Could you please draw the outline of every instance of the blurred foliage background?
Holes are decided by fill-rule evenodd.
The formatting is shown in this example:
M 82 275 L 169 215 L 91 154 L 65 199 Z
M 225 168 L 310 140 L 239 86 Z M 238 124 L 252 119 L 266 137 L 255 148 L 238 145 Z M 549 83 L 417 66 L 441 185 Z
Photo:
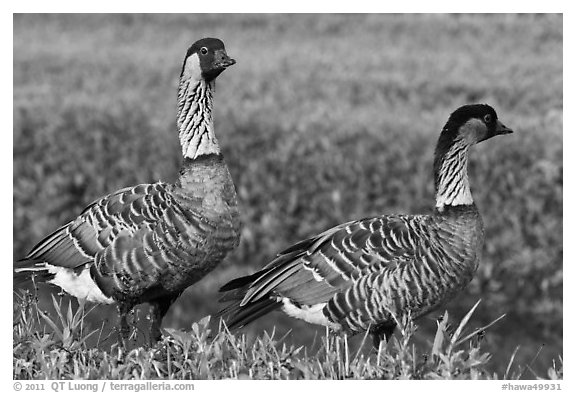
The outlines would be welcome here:
M 192 322 L 218 310 L 217 289 L 229 279 L 256 270 L 289 244 L 345 221 L 378 214 L 428 212 L 433 208 L 432 156 L 437 136 L 451 111 L 465 103 L 486 102 L 495 107 L 501 120 L 516 131 L 513 135 L 494 139 L 478 146 L 472 154 L 469 173 L 474 196 L 486 225 L 485 255 L 475 278 L 460 297 L 448 305 L 449 312 L 458 320 L 478 298 L 484 299 L 472 320 L 479 327 L 504 313 L 508 315 L 489 330 L 485 340 L 495 370 L 502 374 L 515 348 L 520 345 L 514 366 L 528 365 L 540 350 L 530 367 L 541 374 L 562 352 L 562 105 L 562 16 L 554 15 L 227 15 L 15 15 L 14 20 L 14 174 L 14 260 L 22 257 L 39 239 L 74 217 L 94 199 L 122 187 L 146 182 L 175 181 L 181 159 L 175 124 L 176 87 L 183 57 L 189 44 L 204 36 L 220 37 L 237 64 L 218 78 L 215 100 L 215 127 L 240 196 L 244 226 L 241 245 L 217 270 L 186 292 L 169 311 L 164 326 L 189 329 Z M 252 335 L 275 326 L 278 332 L 292 331 L 287 341 L 309 345 L 324 330 L 273 313 L 246 329 Z M 418 338 L 429 342 L 441 311 L 421 321 Z M 93 323 L 116 324 L 115 308 L 101 305 Z

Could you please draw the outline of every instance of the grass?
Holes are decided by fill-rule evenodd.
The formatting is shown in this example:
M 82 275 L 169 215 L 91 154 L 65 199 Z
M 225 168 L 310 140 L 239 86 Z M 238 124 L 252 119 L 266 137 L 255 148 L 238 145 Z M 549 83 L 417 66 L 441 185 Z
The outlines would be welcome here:
M 161 341 L 153 347 L 136 345 L 125 349 L 115 344 L 106 351 L 99 347 L 102 328 L 88 331 L 82 322 L 92 309 L 87 310 L 82 302 L 75 306 L 52 297 L 54 317 L 38 308 L 38 304 L 30 293 L 24 293 L 17 305 L 14 328 L 14 379 L 296 379 L 519 379 L 529 370 L 532 378 L 563 379 L 563 361 L 551 365 L 546 376 L 537 376 L 528 366 L 511 369 L 514 353 L 504 375 L 491 374 L 486 368 L 491 356 L 481 348 L 488 326 L 465 333 L 469 321 L 478 303 L 452 328 L 447 311 L 438 322 L 434 340 L 430 346 L 416 348 L 413 339 L 417 326 L 406 318 L 400 331 L 387 345 L 382 342 L 378 349 L 372 348 L 366 335 L 356 347 L 350 343 L 347 336 L 326 334 L 310 347 L 289 345 L 274 330 L 249 341 L 245 334 L 232 334 L 221 319 L 215 331 L 210 330 L 210 316 L 193 323 L 189 331 L 167 329 Z M 98 337 L 96 345 L 87 344 L 91 337 Z
M 14 19 L 14 225 L 14 260 L 23 256 L 39 239 L 79 213 L 92 200 L 121 187 L 146 182 L 175 180 L 181 158 L 175 131 L 175 95 L 180 62 L 189 43 L 202 36 L 219 36 L 238 63 L 219 78 L 215 100 L 215 127 L 239 194 L 244 224 L 241 246 L 214 272 L 184 293 L 171 309 L 163 326 L 187 331 L 194 322 L 217 311 L 219 304 L 204 299 L 215 298 L 219 286 L 240 274 L 252 272 L 289 244 L 342 222 L 376 214 L 429 212 L 433 204 L 432 153 L 438 133 L 450 112 L 464 103 L 487 102 L 495 107 L 502 121 L 517 132 L 479 145 L 471 155 L 470 183 L 487 229 L 484 256 L 474 280 L 457 299 L 448 305 L 449 314 L 461 319 L 479 298 L 483 299 L 469 324 L 484 326 L 503 314 L 508 315 L 492 327 L 482 345 L 492 356 L 486 368 L 502 377 L 514 353 L 514 364 L 529 365 L 541 377 L 563 352 L 562 147 L 562 16 L 551 15 L 16 15 Z M 288 346 L 310 346 L 324 331 L 274 313 L 245 330 L 248 342 L 275 328 Z M 114 307 L 98 306 L 83 321 L 91 330 L 103 328 L 104 339 L 116 322 Z M 417 348 L 425 347 L 435 338 L 437 313 L 419 322 L 418 333 L 411 338 Z M 37 292 L 42 310 L 53 307 L 49 290 Z M 146 306 L 137 309 L 137 316 L 146 316 Z

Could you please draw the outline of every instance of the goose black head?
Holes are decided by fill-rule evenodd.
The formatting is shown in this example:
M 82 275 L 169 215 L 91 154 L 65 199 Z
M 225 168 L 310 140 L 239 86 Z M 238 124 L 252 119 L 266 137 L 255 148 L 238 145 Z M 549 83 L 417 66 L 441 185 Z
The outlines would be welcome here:
M 213 81 L 218 75 L 228 67 L 236 63 L 236 61 L 228 56 L 222 41 L 215 38 L 204 38 L 197 41 L 188 49 L 181 72 L 181 78 L 187 78 L 197 80 L 203 79 L 209 82 Z
M 472 105 L 466 105 L 459 108 L 452 113 L 442 131 L 440 138 L 439 143 L 451 145 L 457 141 L 462 141 L 470 145 L 484 141 L 497 135 L 508 134 L 514 132 L 499 121 L 495 110 L 490 106 L 486 104 L 474 104 Z
M 438 173 L 445 155 L 456 145 L 465 148 L 486 140 L 495 136 L 512 133 L 514 131 L 499 121 L 495 110 L 490 106 L 486 104 L 474 104 L 463 106 L 455 110 L 450 116 L 439 137 L 435 152 L 434 172 Z

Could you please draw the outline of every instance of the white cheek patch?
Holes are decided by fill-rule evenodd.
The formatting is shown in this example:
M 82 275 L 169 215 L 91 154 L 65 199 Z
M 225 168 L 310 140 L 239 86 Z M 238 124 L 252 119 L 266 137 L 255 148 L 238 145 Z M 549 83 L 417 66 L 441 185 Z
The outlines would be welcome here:
M 55 275 L 49 282 L 62 288 L 67 293 L 80 299 L 84 299 L 91 302 L 110 304 L 115 303 L 114 299 L 105 296 L 100 289 L 92 279 L 90 273 L 90 269 L 86 268 L 78 275 L 70 269 L 46 264 L 49 272 Z
M 184 68 L 183 77 L 186 79 L 198 80 L 202 79 L 202 71 L 200 65 L 200 61 L 198 55 L 194 53 L 186 59 L 186 62 Z
M 486 135 L 488 131 L 487 127 L 483 121 L 479 119 L 474 118 L 469 120 L 462 126 L 461 125 L 459 137 L 464 140 L 470 145 L 474 144 L 483 139 Z

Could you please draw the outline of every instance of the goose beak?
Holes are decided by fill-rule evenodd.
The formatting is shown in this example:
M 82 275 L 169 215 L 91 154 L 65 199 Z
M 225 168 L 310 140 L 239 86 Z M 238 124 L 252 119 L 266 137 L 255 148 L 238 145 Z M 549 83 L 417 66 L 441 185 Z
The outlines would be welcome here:
M 215 67 L 223 69 L 235 64 L 236 62 L 234 59 L 230 58 L 224 50 L 220 50 L 215 52 Z
M 513 130 L 509 128 L 498 120 L 497 121 L 495 132 L 496 135 L 500 135 L 513 133 Z
M 228 56 L 224 49 L 216 50 L 215 54 L 214 59 L 209 69 L 203 72 L 203 76 L 207 82 L 211 82 L 227 68 L 232 65 L 236 63 L 236 61 Z

